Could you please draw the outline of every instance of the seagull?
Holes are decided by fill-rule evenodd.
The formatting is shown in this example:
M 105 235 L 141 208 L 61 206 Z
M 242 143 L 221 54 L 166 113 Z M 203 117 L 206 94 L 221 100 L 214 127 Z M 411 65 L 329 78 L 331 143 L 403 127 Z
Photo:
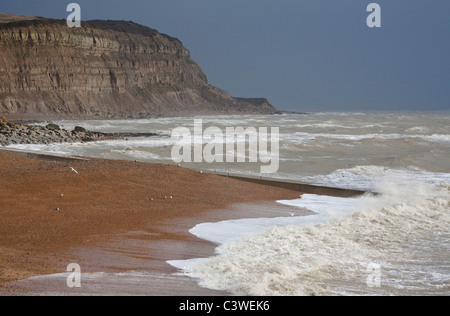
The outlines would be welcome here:
M 56 211 L 60 211 L 60 209 L 58 208 L 56 208 Z
M 70 167 L 73 172 L 77 174 L 79 174 L 77 170 L 76 170 L 72 167 Z
M 155 199 L 151 198 L 149 199 L 152 201 Z
M 62 197 L 60 198 L 64 197 L 64 194 L 59 195 Z
M 170 199 L 173 199 L 173 196 L 170 196 Z
M 294 213 L 290 213 L 291 217 L 294 217 L 296 215 L 295 211 Z

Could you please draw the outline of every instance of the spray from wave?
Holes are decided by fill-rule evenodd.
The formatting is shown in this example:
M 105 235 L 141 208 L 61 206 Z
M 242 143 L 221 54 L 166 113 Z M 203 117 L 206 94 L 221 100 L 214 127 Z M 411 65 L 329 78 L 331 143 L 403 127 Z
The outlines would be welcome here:
M 379 196 L 365 196 L 358 199 L 336 199 L 337 208 L 323 207 L 318 196 L 306 196 L 301 200 L 279 202 L 300 207 L 305 206 L 329 218 L 329 222 L 282 227 L 273 227 L 237 242 L 228 242 L 217 248 L 217 257 L 192 261 L 184 266 L 186 275 L 199 279 L 200 285 L 208 288 L 227 291 L 237 295 L 434 295 L 450 295 L 450 267 L 448 261 L 450 257 L 450 187 L 448 183 L 433 185 L 409 179 L 407 187 L 403 178 L 401 182 L 390 179 L 378 184 Z M 380 287 L 370 287 L 368 282 L 373 264 L 380 267 Z M 316 202 L 303 204 L 312 199 Z

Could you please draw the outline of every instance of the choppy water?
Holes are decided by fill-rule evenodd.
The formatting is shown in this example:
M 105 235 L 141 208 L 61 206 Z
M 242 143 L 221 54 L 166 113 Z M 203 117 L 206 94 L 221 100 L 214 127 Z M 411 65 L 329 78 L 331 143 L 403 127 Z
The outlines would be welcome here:
M 340 199 L 308 195 L 296 201 L 279 201 L 292 207 L 293 213 L 297 207 L 305 207 L 319 214 L 306 218 L 258 219 L 254 222 L 240 221 L 229 223 L 210 223 L 194 228 L 192 233 L 220 244 L 215 258 L 173 263 L 206 287 L 228 291 L 234 294 L 273 295 L 345 294 L 450 295 L 450 114 L 348 113 L 319 113 L 308 115 L 262 116 L 224 116 L 203 118 L 205 127 L 280 127 L 280 170 L 273 177 L 346 188 L 377 190 L 381 196 L 355 199 Z M 105 158 L 171 163 L 171 149 L 175 142 L 169 137 L 156 137 L 94 143 L 14 146 L 22 148 Z M 55 122 L 68 129 L 79 125 L 91 130 L 107 132 L 155 132 L 170 135 L 173 128 L 183 126 L 193 128 L 193 118 L 166 118 L 151 120 L 123 121 L 73 121 Z M 185 164 L 191 168 L 255 175 L 259 173 L 259 164 L 246 163 L 214 164 Z M 369 264 L 380 265 L 380 287 L 368 287 Z M 231 230 L 231 237 L 218 241 L 213 231 Z M 241 231 L 256 231 L 250 227 L 259 227 L 254 234 L 242 236 Z
M 450 149 L 450 114 L 407 114 L 320 113 L 308 115 L 264 116 L 231 116 L 203 117 L 204 127 L 216 126 L 224 130 L 227 127 L 280 127 L 280 170 L 274 177 L 295 179 L 321 183 L 325 181 L 340 184 L 349 176 L 349 182 L 354 183 L 355 175 L 366 172 L 365 167 L 381 167 L 392 170 L 425 171 L 436 173 L 450 173 L 449 153 Z M 67 153 L 105 158 L 171 163 L 171 148 L 177 142 L 169 137 L 174 128 L 183 126 L 193 128 L 194 118 L 162 118 L 153 120 L 83 121 L 64 121 L 56 123 L 69 130 L 78 124 L 92 131 L 113 132 L 155 132 L 169 136 L 153 138 L 142 138 L 82 144 L 60 144 L 36 146 L 32 145 L 14 146 L 21 148 L 29 148 L 54 152 Z M 258 173 L 260 164 L 249 163 L 241 164 L 226 163 L 228 164 L 193 164 L 188 167 L 250 174 Z

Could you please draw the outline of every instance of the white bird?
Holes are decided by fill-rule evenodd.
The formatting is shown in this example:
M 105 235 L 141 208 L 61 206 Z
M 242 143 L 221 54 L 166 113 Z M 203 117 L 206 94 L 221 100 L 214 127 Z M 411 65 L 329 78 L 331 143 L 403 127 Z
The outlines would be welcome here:
M 59 195 L 62 197 L 60 198 L 64 197 L 64 194 Z
M 60 209 L 58 208 L 56 208 L 56 211 L 60 211 Z
M 173 196 L 170 196 L 170 199 L 173 199 Z
M 290 213 L 291 217 L 294 217 L 296 215 L 295 211 L 294 213 Z
M 203 174 L 203 171 L 200 171 L 200 174 Z
M 77 170 L 76 170 L 72 167 L 70 167 L 73 172 L 77 174 L 79 174 Z

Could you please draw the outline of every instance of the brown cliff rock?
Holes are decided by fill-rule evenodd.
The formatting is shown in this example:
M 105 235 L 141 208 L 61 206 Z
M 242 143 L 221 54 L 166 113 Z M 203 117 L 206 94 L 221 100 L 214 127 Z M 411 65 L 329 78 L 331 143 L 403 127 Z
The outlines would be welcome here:
M 83 22 L 81 28 L 69 28 L 64 20 L 58 20 L 0 15 L 0 115 L 25 117 L 30 116 L 69 118 L 130 118 L 168 115 L 230 113 L 260 113 L 271 114 L 277 111 L 269 102 L 253 102 L 261 99 L 238 99 L 219 89 L 208 84 L 207 78 L 201 69 L 190 57 L 190 53 L 179 40 L 132 22 L 120 21 L 93 21 Z

